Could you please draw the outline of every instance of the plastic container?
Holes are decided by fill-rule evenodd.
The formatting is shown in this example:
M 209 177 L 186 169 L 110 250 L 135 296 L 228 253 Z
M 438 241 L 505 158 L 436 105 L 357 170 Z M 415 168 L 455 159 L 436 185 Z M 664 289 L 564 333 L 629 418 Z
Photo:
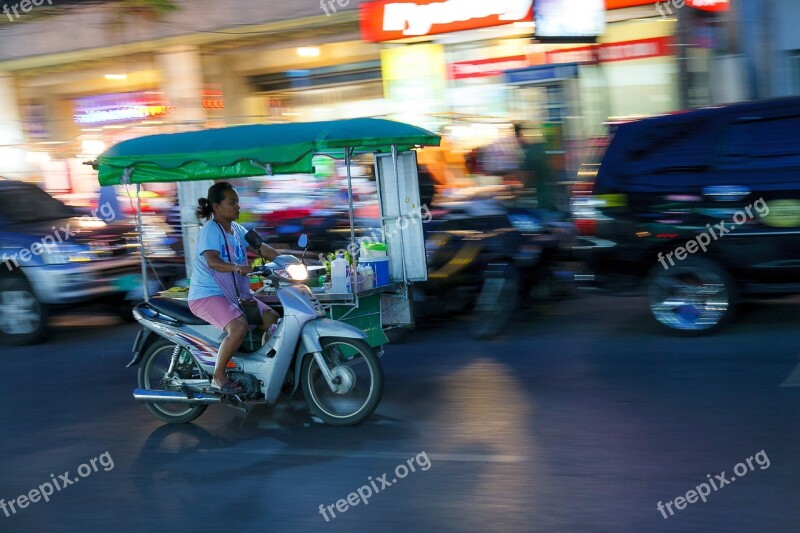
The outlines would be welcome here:
M 376 243 L 362 242 L 360 246 L 360 257 L 366 259 L 385 257 L 387 254 L 387 248 L 386 244 L 382 243 Z
M 375 287 L 374 271 L 370 265 L 365 265 L 363 271 L 364 269 L 364 275 L 365 279 L 364 283 L 365 289 L 371 289 Z
M 333 293 L 348 293 L 349 277 L 349 262 L 340 255 L 331 262 L 331 289 Z
M 365 268 L 370 267 L 374 274 L 374 287 L 381 287 L 389 284 L 389 262 L 388 257 L 367 258 L 359 259 L 359 264 L 364 265 Z

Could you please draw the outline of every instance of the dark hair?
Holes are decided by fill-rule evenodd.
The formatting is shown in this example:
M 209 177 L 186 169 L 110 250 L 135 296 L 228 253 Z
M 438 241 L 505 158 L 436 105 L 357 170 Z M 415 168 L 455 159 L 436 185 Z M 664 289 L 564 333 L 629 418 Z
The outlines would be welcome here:
M 207 196 L 198 200 L 198 207 L 196 211 L 197 217 L 210 220 L 213 213 L 212 205 L 216 203 L 221 203 L 224 199 L 225 191 L 233 191 L 234 187 L 229 182 L 217 182 L 209 188 Z

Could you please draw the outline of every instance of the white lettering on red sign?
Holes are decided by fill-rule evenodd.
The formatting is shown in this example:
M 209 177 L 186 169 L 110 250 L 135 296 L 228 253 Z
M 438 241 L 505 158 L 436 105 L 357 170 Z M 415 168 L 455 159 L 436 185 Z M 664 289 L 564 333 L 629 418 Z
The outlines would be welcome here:
M 414 3 L 391 3 L 384 6 L 383 31 L 402 31 L 403 35 L 410 36 L 416 36 L 427 35 L 435 24 L 449 24 L 494 16 L 498 16 L 500 20 L 512 22 L 525 20 L 530 12 L 532 5 L 532 0 L 496 0 L 489 2 L 485 0 L 444 0 L 446 1 L 422 5 Z
M 501 74 L 505 71 L 527 67 L 531 65 L 525 56 L 502 58 L 480 61 L 454 63 L 450 65 L 451 69 L 451 78 L 458 79 L 484 77 L 496 76 Z
M 705 8 L 719 9 L 720 8 L 727 7 L 729 3 L 729 0 L 688 0 L 687 2 L 690 6 L 702 9 Z
M 615 43 L 605 43 L 593 46 L 551 51 L 546 52 L 547 63 L 593 63 L 597 61 L 606 62 L 640 59 L 669 55 L 670 51 L 668 36 L 648 39 Z

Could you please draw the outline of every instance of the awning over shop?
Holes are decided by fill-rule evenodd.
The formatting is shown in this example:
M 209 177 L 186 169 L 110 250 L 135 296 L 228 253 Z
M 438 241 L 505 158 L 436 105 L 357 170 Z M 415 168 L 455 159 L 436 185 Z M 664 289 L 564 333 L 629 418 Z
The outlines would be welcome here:
M 312 159 L 315 154 L 326 154 L 343 158 L 345 147 L 360 152 L 388 152 L 394 144 L 401 152 L 417 146 L 439 146 L 440 137 L 424 129 L 403 123 L 380 119 L 360 118 L 355 119 L 320 122 L 238 126 L 183 133 L 152 135 L 121 142 L 100 155 L 91 165 L 98 171 L 100 185 L 114 185 L 128 183 L 172 182 L 217 179 L 227 179 L 269 174 L 313 173 Z

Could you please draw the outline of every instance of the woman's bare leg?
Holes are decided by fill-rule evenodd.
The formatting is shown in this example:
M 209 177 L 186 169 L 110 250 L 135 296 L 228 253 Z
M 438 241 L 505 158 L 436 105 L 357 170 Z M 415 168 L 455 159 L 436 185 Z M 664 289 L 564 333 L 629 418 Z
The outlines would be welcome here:
M 220 345 L 214 372 L 213 381 L 214 385 L 220 387 L 224 385 L 229 381 L 226 375 L 226 371 L 227 365 L 243 342 L 248 330 L 248 325 L 243 317 L 238 317 L 230 322 L 225 328 L 226 336 Z
M 264 333 L 262 337 L 262 345 L 265 344 L 269 337 L 268 335 L 270 327 L 277 322 L 279 318 L 279 314 L 270 308 L 262 313 L 262 320 Z

